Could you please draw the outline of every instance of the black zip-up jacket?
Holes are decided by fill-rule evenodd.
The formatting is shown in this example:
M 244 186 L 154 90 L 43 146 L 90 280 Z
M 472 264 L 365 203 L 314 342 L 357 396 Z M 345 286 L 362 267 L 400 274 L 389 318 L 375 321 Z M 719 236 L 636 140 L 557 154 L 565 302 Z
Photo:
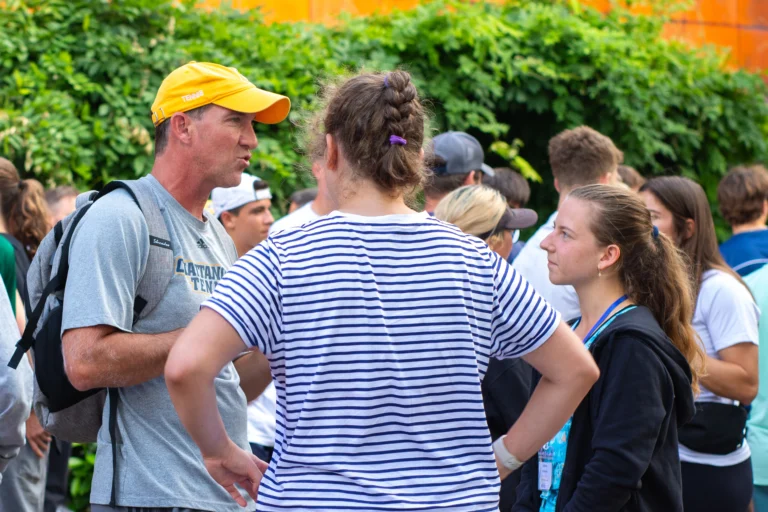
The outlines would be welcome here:
M 691 419 L 695 411 L 691 383 L 690 368 L 685 358 L 673 345 L 646 307 L 638 307 L 615 318 L 591 345 L 590 350 L 601 372 L 600 378 L 576 410 L 569 436 L 565 464 L 556 506 L 556 512 L 683 512 L 683 504 L 677 428 Z M 523 466 L 514 512 L 539 512 L 541 503 L 538 482 L 538 457 L 534 457 Z

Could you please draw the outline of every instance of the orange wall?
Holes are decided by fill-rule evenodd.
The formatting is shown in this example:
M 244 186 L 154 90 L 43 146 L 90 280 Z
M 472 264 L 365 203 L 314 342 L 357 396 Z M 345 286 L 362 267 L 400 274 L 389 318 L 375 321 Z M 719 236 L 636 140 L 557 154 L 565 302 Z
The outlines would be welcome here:
M 297 21 L 330 22 L 341 12 L 346 12 L 356 15 L 370 14 L 377 11 L 388 12 L 395 8 L 404 9 L 410 9 L 418 4 L 420 0 L 228 0 L 232 7 L 243 10 L 258 7 L 262 8 L 268 21 Z M 222 0 L 203 0 L 199 3 L 205 6 L 215 7 L 221 4 Z
M 697 0 L 695 8 L 688 12 L 676 15 L 665 29 L 665 36 L 690 42 L 696 45 L 709 43 L 731 49 L 731 64 L 753 70 L 768 70 L 768 0 Z M 358 15 L 370 14 L 376 11 L 387 12 L 394 8 L 407 9 L 416 5 L 419 0 L 228 0 L 235 9 L 247 9 L 262 7 L 268 21 L 299 21 L 330 22 L 342 11 Z M 607 9 L 610 4 L 609 0 L 584 0 L 584 2 L 601 9 Z M 209 7 L 215 7 L 221 4 L 221 0 L 202 0 L 202 4 Z
M 731 48 L 731 63 L 752 70 L 768 70 L 768 3 L 764 0 L 699 0 L 692 11 L 677 16 L 665 29 L 665 36 L 685 40 L 697 45 L 708 43 Z

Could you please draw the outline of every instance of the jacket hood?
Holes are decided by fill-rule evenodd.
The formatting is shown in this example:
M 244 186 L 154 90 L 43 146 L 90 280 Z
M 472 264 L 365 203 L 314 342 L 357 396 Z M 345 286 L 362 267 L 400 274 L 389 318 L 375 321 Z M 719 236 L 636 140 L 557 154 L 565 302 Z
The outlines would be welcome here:
M 618 317 L 605 329 L 604 334 L 601 338 L 606 340 L 612 338 L 614 333 L 621 331 L 622 335 L 630 331 L 634 337 L 646 343 L 654 352 L 667 369 L 673 383 L 675 398 L 676 421 L 679 427 L 690 421 L 695 412 L 694 396 L 692 389 L 692 375 L 689 363 L 658 324 L 649 309 L 643 306 L 638 306 L 633 310 Z M 645 326 L 642 330 L 638 329 L 637 324 Z M 599 347 L 592 347 L 595 355 Z

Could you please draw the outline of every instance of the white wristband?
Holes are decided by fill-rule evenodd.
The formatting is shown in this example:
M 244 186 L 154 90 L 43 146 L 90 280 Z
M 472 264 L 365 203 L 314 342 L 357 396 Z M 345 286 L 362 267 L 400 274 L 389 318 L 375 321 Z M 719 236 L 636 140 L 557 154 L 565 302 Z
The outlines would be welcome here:
M 508 451 L 504 443 L 505 435 L 498 438 L 493 444 L 493 450 L 496 456 L 502 465 L 511 471 L 515 471 L 524 464 L 518 459 Z

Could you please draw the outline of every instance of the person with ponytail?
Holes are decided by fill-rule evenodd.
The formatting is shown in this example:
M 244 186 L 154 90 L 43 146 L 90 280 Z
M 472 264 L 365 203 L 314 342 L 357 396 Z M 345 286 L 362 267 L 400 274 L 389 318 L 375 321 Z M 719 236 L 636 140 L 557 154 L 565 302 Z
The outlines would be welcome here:
M 259 510 L 493 511 L 498 509 L 499 478 L 516 469 L 558 430 L 597 378 L 597 367 L 557 312 L 481 240 L 408 206 L 405 199 L 425 182 L 423 155 L 426 116 L 409 73 L 397 71 L 353 76 L 328 91 L 327 104 L 310 133 L 310 158 L 324 162 L 321 169 L 336 211 L 303 225 L 277 232 L 241 258 L 224 277 L 172 349 L 165 367 L 165 379 L 178 415 L 200 449 L 208 471 L 237 500 L 242 500 L 235 482 L 257 495 Z M 221 367 L 247 349 L 260 351 L 268 358 L 277 393 L 277 428 L 274 454 L 264 476 L 250 454 L 236 447 L 228 436 L 214 402 L 214 378 Z M 482 402 L 481 383 L 490 358 L 523 358 L 545 376 L 510 433 L 491 443 Z
M 578 294 L 581 315 L 571 326 L 593 356 L 601 371 L 600 378 L 563 428 L 524 467 L 514 511 L 540 512 L 571 511 L 609 512 L 682 512 L 683 506 L 677 428 L 692 417 L 703 359 L 691 322 L 693 299 L 683 259 L 671 240 L 656 230 L 642 201 L 630 191 L 615 186 L 591 185 L 572 190 L 561 204 L 554 231 L 543 240 L 540 246 L 548 252 L 549 279 L 556 285 L 572 285 Z
M 4 158 L 0 158 L 0 200 L 3 228 L 0 234 L 13 245 L 16 258 L 17 286 L 22 299 L 26 299 L 26 278 L 30 263 L 36 252 L 39 245 L 49 230 L 49 217 L 45 201 L 44 188 L 37 180 L 31 179 L 22 180 L 16 168 L 12 162 Z
M 745 438 L 748 405 L 754 400 L 758 389 L 758 370 L 759 310 L 746 284 L 725 262 L 719 250 L 709 202 L 702 187 L 690 179 L 681 177 L 659 177 L 649 181 L 639 190 L 655 223 L 686 255 L 688 273 L 696 299 L 693 325 L 706 356 L 707 373 L 701 378 L 702 390 L 696 401 L 696 415 L 691 423 L 680 429 L 680 457 L 682 464 L 684 498 L 686 511 L 705 512 L 733 511 L 742 512 L 747 511 L 752 495 L 752 472 L 750 448 Z

